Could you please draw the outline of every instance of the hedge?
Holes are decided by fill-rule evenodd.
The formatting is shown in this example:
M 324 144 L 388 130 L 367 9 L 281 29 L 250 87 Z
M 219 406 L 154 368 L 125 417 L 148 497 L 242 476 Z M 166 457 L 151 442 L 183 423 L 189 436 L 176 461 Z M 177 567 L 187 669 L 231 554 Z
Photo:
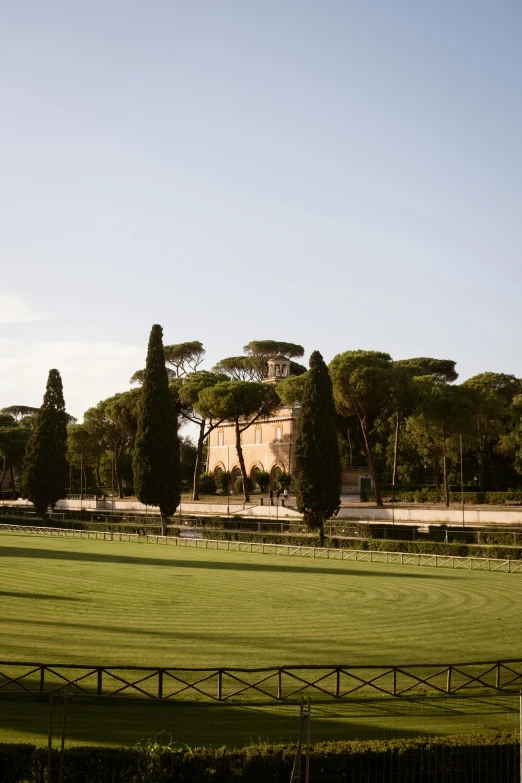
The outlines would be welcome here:
M 480 735 L 461 735 L 437 738 L 420 738 L 405 740 L 319 743 L 312 747 L 310 755 L 310 778 L 314 781 L 342 781 L 346 783 L 400 778 L 412 783 L 438 780 L 479 780 L 483 783 L 518 780 L 518 734 L 489 733 Z M 81 747 L 67 749 L 64 754 L 64 783 L 169 783 L 182 780 L 186 783 L 206 781 L 234 783 L 241 782 L 289 781 L 295 753 L 295 745 L 255 745 L 237 749 L 219 748 L 179 749 L 164 747 L 158 751 L 158 746 L 152 743 L 143 749 L 114 749 L 102 747 Z M 43 783 L 46 779 L 47 751 L 30 745 L 5 745 L 0 745 L 0 780 L 4 783 Z M 52 780 L 58 780 L 59 754 L 55 749 L 52 755 Z
M 335 534 L 325 539 L 325 546 L 332 548 L 340 548 L 355 550 L 399 552 L 417 554 L 432 554 L 465 557 L 480 557 L 496 559 L 522 559 L 522 546 L 511 546 L 512 534 L 501 533 L 481 533 L 481 544 L 476 544 L 461 542 L 446 543 L 442 541 L 424 540 L 413 541 L 381 538 L 363 537 L 350 538 Z M 318 547 L 318 540 L 316 534 L 298 533 L 257 533 L 241 530 L 226 530 L 207 527 L 202 529 L 201 536 L 210 540 L 235 541 L 293 546 Z M 77 529 L 84 529 L 114 532 L 147 533 L 151 535 L 161 535 L 161 529 L 156 526 L 92 523 L 77 523 Z M 179 536 L 180 527 L 169 526 L 168 535 Z M 53 526 L 65 529 L 76 527 L 67 522 L 62 522 Z M 23 520 L 6 518 L 10 521 L 23 526 Z
M 471 505 L 503 505 L 511 503 L 521 504 L 522 500 L 522 490 L 515 490 L 502 492 L 488 491 L 490 492 L 469 491 L 465 490 L 463 494 L 464 504 Z M 419 490 L 396 490 L 393 494 L 394 502 L 399 503 L 423 503 L 440 504 L 445 502 L 445 490 L 421 489 Z M 359 499 L 363 502 L 375 502 L 375 491 L 362 490 Z M 451 503 L 461 504 L 463 499 L 460 491 L 451 491 L 449 495 Z M 391 499 L 392 493 L 386 492 L 387 499 Z
M 84 521 L 76 519 L 69 520 L 55 519 L 49 519 L 47 527 L 68 530 L 84 530 L 119 533 L 119 532 L 130 533 L 141 533 L 145 532 L 152 535 L 161 535 L 161 525 L 152 523 L 148 524 L 116 522 L 104 522 Z M 26 518 L 0 514 L 0 524 L 14 524 L 23 527 L 44 527 L 41 523 L 41 518 Z M 179 534 L 179 525 L 177 526 L 169 526 L 169 535 L 175 536 Z

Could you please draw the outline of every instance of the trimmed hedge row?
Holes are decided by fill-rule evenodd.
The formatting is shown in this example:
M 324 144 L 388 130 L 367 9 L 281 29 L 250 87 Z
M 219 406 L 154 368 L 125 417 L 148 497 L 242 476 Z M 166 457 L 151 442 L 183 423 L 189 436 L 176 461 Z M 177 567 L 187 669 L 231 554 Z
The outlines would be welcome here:
M 334 535 L 325 539 L 325 546 L 332 548 L 342 548 L 352 550 L 381 551 L 466 557 L 480 557 L 496 559 L 522 559 L 522 547 L 509 545 L 513 538 L 509 534 L 481 534 L 485 538 L 481 544 L 461 543 L 445 543 L 441 541 L 410 541 L 376 538 L 359 538 L 349 539 L 344 536 Z M 246 531 L 230 531 L 212 528 L 204 528 L 201 533 L 202 537 L 210 540 L 235 541 L 296 546 L 318 547 L 318 540 L 316 534 L 294 533 L 254 533 Z M 142 526 L 127 524 L 83 523 L 77 522 L 77 529 L 99 530 L 101 532 L 146 532 L 151 535 L 161 535 L 161 529 L 154 526 Z M 180 532 L 179 527 L 170 526 L 168 531 L 170 536 L 178 536 Z M 67 521 L 53 526 L 65 529 L 75 528 Z M 24 524 L 18 519 L 11 519 L 14 524 Z M 509 543 L 504 545 L 503 538 Z
M 83 521 L 78 519 L 56 519 L 50 518 L 48 527 L 69 530 L 87 530 L 105 532 L 112 532 L 139 533 L 144 531 L 152 535 L 161 535 L 161 525 L 117 522 L 110 523 L 106 522 Z M 2 515 L 0 517 L 0 524 L 13 524 L 30 527 L 43 527 L 39 518 L 26 518 L 15 516 Z M 169 535 L 179 535 L 179 526 L 169 526 Z
M 509 547 L 454 543 L 448 543 L 433 541 L 401 541 L 386 539 L 369 539 L 350 542 L 337 538 L 331 538 L 327 546 L 350 549 L 426 554 L 462 557 L 473 557 L 499 559 L 522 559 L 522 547 Z
M 463 495 L 464 503 L 472 505 L 502 505 L 522 502 L 522 489 L 502 492 L 490 491 L 486 492 L 474 491 L 464 491 Z M 419 490 L 396 490 L 393 494 L 394 502 L 399 503 L 425 503 L 440 504 L 445 502 L 444 490 L 421 489 Z M 375 494 L 373 490 L 361 491 L 360 498 L 362 502 L 375 502 Z M 450 503 L 462 504 L 462 496 L 460 492 L 452 491 L 449 493 Z M 386 497 L 392 498 L 391 492 L 385 492 Z
M 518 781 L 518 735 L 505 733 L 490 734 L 407 740 L 319 743 L 312 748 L 310 756 L 310 776 L 312 781 L 342 781 L 346 783 L 391 779 L 400 774 L 409 782 L 457 780 L 479 780 L 483 783 Z M 289 781 L 295 753 L 294 745 L 256 745 L 239 749 L 207 748 L 176 750 L 150 745 L 157 750 L 115 749 L 100 747 L 79 747 L 66 750 L 64 756 L 64 783 L 167 783 L 182 780 L 189 783 L 205 781 L 234 783 L 241 782 Z M 46 778 L 47 751 L 30 745 L 5 745 L 0 745 L 0 780 L 4 783 L 44 783 Z M 57 780 L 60 754 L 55 750 L 52 755 L 52 779 Z

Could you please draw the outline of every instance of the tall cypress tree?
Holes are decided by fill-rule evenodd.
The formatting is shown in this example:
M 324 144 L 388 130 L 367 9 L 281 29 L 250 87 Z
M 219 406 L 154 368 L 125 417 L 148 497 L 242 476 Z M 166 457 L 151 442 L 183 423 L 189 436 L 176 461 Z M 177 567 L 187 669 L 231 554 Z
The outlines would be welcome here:
M 319 531 L 320 546 L 324 541 L 324 521 L 340 508 L 340 490 L 341 468 L 337 435 L 336 414 L 333 398 L 332 385 L 328 370 L 319 351 L 313 351 L 309 363 L 310 369 L 306 377 L 297 426 L 294 467 L 294 478 L 296 491 L 297 507 L 301 511 L 308 526 Z
M 163 536 L 167 534 L 167 517 L 174 513 L 180 501 L 180 466 L 177 418 L 173 400 L 169 392 L 168 382 L 162 338 L 163 332 L 161 325 L 154 325 L 151 330 L 138 412 L 137 431 L 133 456 L 134 483 L 136 495 L 143 504 L 160 506 Z
M 67 415 L 65 409 L 61 376 L 58 370 L 50 369 L 42 406 L 36 415 L 34 428 L 27 445 L 22 472 L 22 495 L 33 503 L 36 511 L 45 519 L 48 506 L 54 507 L 57 501 L 65 496 L 68 481 L 67 444 Z

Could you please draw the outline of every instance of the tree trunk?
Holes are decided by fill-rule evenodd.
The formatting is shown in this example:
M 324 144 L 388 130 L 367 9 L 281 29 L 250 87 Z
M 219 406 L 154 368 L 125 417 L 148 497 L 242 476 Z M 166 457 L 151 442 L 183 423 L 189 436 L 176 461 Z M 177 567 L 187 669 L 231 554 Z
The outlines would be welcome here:
M 122 500 L 124 496 L 123 493 L 123 489 L 122 480 L 119 463 L 119 458 L 120 454 L 117 454 L 114 461 L 114 469 L 117 486 L 119 497 Z
M 8 468 L 4 459 L 4 468 L 1 480 L 0 481 L 0 488 L 2 491 L 3 494 L 3 487 Z
M 102 492 L 101 484 L 100 467 L 100 459 L 99 455 L 97 460 L 96 467 L 96 476 L 98 487 L 98 491 L 100 495 Z
M 397 467 L 398 451 L 400 428 L 400 424 L 401 418 L 400 413 L 401 412 L 397 411 L 397 415 L 395 435 L 394 448 L 393 466 L 392 475 L 392 485 L 394 488 L 396 484 L 397 474 Z
M 205 438 L 205 420 L 203 420 L 200 425 L 199 437 L 198 438 L 196 459 L 193 482 L 193 501 L 199 500 L 199 477 L 201 473 L 201 468 L 203 457 L 203 450 Z
M 241 443 L 241 432 L 238 424 L 236 421 L 236 449 L 240 466 L 242 476 L 244 501 L 249 503 L 250 497 L 248 487 L 248 478 L 246 472 L 245 464 L 243 454 Z
M 485 491 L 485 455 L 481 446 L 479 453 L 479 488 L 482 492 Z
M 449 499 L 449 495 L 448 476 L 447 467 L 446 444 L 446 436 L 444 433 L 443 442 L 443 472 L 444 482 L 445 504 L 448 509 L 450 504 Z
M 167 536 L 167 527 L 168 519 L 166 514 L 164 514 L 160 509 L 161 521 L 161 528 L 162 532 L 161 535 L 163 536 Z
M 433 462 L 433 482 L 437 490 L 440 490 L 440 483 L 441 485 L 440 476 L 440 466 L 439 459 L 438 455 L 434 455 Z
M 13 466 L 11 463 L 9 466 L 11 482 L 11 486 L 12 498 L 14 498 L 15 492 L 16 490 L 14 473 Z
M 359 417 L 359 420 L 363 437 L 365 450 L 368 463 L 368 467 L 370 471 L 374 488 L 376 503 L 379 507 L 383 505 L 379 479 L 374 461 L 373 454 L 370 444 L 365 420 Z
M 485 486 L 485 440 L 483 434 L 481 425 L 479 420 L 477 423 L 479 443 L 479 489 L 484 492 Z
M 490 465 L 493 479 L 496 491 L 501 491 L 501 485 L 493 456 L 492 451 L 488 443 L 487 450 L 488 460 Z
M 325 540 L 324 525 L 324 518 L 321 518 L 318 530 L 319 534 L 319 547 L 323 547 L 324 545 Z

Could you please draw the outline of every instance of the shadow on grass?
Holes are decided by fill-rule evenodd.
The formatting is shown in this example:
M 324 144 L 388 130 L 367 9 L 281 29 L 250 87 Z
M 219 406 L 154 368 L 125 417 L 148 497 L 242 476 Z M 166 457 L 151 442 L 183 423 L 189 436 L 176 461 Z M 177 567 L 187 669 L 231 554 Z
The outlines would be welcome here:
M 114 745 L 134 745 L 140 738 L 151 737 L 162 731 L 170 732 L 175 741 L 185 742 L 191 746 L 212 745 L 241 746 L 265 741 L 289 743 L 298 740 L 299 705 L 267 706 L 151 702 L 139 699 L 104 701 L 81 697 L 70 698 L 67 719 L 67 745 L 82 743 Z M 482 729 L 484 721 L 510 727 L 514 716 L 500 704 L 492 709 L 487 703 L 461 704 L 453 709 L 450 717 L 441 715 L 440 705 L 424 703 L 421 716 L 419 703 L 412 700 L 398 704 L 396 700 L 374 700 L 380 704 L 312 705 L 312 741 L 368 739 L 386 739 L 397 737 L 435 736 L 466 728 L 472 731 Z M 0 742 L 21 739 L 46 744 L 49 716 L 47 699 L 32 698 L 2 699 L 0 703 Z M 61 723 L 62 708 L 61 699 L 55 698 L 55 721 Z
M 84 599 L 73 597 L 49 594 L 29 592 L 21 592 L 5 590 L 0 590 L 0 596 L 15 598 L 30 599 L 69 601 L 81 601 Z
M 223 562 L 207 559 L 186 561 L 181 559 L 157 557 L 155 553 L 150 557 L 130 556 L 104 553 L 83 552 L 25 547 L 0 547 L 0 559 L 5 557 L 53 560 L 63 560 L 98 563 L 163 567 L 182 569 L 207 569 L 221 571 L 254 571 L 278 573 L 293 573 L 304 574 L 303 567 L 312 564 L 314 573 L 321 573 L 333 576 L 345 577 L 347 575 L 400 578 L 409 579 L 447 579 L 448 574 L 428 573 L 417 570 L 405 573 L 393 568 L 388 571 L 369 569 L 368 570 L 347 568 L 338 569 L 330 567 L 318 566 L 316 560 L 304 558 L 301 566 L 291 564 L 259 562 L 246 563 L 233 561 Z

